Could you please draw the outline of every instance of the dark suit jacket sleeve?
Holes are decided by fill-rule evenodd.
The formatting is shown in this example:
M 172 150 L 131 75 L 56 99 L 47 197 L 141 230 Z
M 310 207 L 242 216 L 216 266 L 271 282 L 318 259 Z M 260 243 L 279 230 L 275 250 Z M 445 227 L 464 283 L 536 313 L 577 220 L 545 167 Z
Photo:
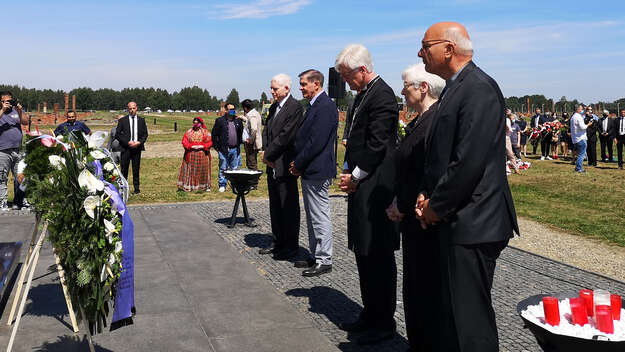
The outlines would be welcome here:
M 129 120 L 128 116 L 126 116 L 121 118 L 118 122 L 116 130 L 117 131 L 116 138 L 120 143 L 122 147 L 126 149 L 129 148 L 128 143 L 130 141 Z
M 366 157 L 355 161 L 357 167 L 366 172 L 371 173 L 381 164 L 386 154 L 386 149 L 391 141 L 397 138 L 397 132 L 393 127 L 397 126 L 398 114 L 398 106 L 393 91 L 389 90 L 382 90 L 380 94 L 372 97 L 368 104 L 370 108 L 368 111 L 369 119 L 369 123 L 367 127 L 367 138 L 365 141 L 365 152 L 361 155 L 366 155 Z
M 494 147 L 493 143 L 500 133 L 502 139 L 505 131 L 505 122 L 503 118 L 503 107 L 494 88 L 484 81 L 480 81 L 467 89 L 466 96 L 462 97 L 464 106 L 459 109 L 457 119 L 457 124 L 451 158 L 446 170 L 439 180 L 430 197 L 429 205 L 439 217 L 446 218 L 454 214 L 473 193 L 484 172 L 487 159 L 483 157 Z M 504 150 L 502 150 L 502 173 L 504 166 Z M 452 130 L 446 133 L 454 133 Z
M 299 102 L 295 101 L 295 104 L 291 104 L 293 111 L 289 117 L 289 119 L 283 127 L 273 139 L 274 140 L 269 141 L 266 149 L 265 150 L 265 157 L 268 161 L 273 162 L 279 158 L 284 153 L 293 145 L 297 132 L 298 127 L 302 117 L 302 112 L 303 108 Z
M 219 135 L 220 137 L 220 121 L 218 117 L 215 121 L 215 122 L 211 131 L 211 135 L 213 143 L 213 146 L 216 150 L 218 146 L 220 141 Z
M 305 170 L 309 163 L 326 147 L 328 140 L 334 132 L 335 126 L 335 121 L 337 121 L 337 111 L 334 104 L 325 104 L 315 111 L 315 115 L 307 117 L 315 121 L 314 126 L 311 130 L 301 152 L 295 157 L 295 169 L 301 171 Z
M 148 132 L 147 127 L 145 120 L 145 118 L 141 118 L 139 119 L 140 125 L 139 123 L 138 128 L 141 132 L 138 138 L 138 140 L 141 144 L 143 146 L 147 140 L 148 136 Z

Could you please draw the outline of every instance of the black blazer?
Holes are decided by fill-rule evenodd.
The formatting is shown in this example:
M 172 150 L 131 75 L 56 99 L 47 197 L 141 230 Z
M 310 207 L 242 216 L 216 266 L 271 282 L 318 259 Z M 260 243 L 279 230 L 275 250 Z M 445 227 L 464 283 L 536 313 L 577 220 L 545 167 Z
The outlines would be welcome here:
M 312 106 L 308 107 L 301 124 L 298 129 L 295 142 L 296 155 L 294 160 L 295 169 L 301 171 L 303 179 L 322 180 L 336 177 L 336 158 L 334 152 L 334 145 L 337 137 L 338 117 L 338 113 L 336 105 L 328 96 L 324 91 L 317 98 Z
M 464 68 L 453 82 L 449 83 L 438 105 L 427 141 L 425 170 L 421 189 L 430 197 L 429 206 L 442 220 L 437 229 L 440 234 L 448 237 L 453 244 L 475 244 L 501 241 L 513 237 L 513 231 L 519 233 L 515 210 L 505 171 L 505 140 L 504 99 L 497 83 L 480 69 L 471 61 Z
M 614 124 L 615 119 L 612 119 L 608 117 L 600 117 L 599 119 L 598 126 L 598 130 L 600 137 L 603 133 L 607 133 L 607 137 L 612 138 L 614 137 L 616 129 L 617 129 Z M 607 127 L 604 131 L 603 125 L 603 121 L 606 120 L 607 119 Z
M 129 148 L 128 143 L 131 137 L 130 134 L 130 120 L 129 115 L 127 115 L 121 118 L 120 118 L 117 125 L 115 139 L 119 140 L 120 147 L 124 150 L 133 150 L 133 148 Z M 140 147 L 139 147 L 141 151 L 145 150 L 144 144 L 147 140 L 148 136 L 148 132 L 146 124 L 144 118 L 137 115 L 138 120 L 137 123 L 138 135 L 137 140 L 141 143 Z
M 597 139 L 597 133 L 599 129 L 598 122 L 599 121 L 594 121 L 593 124 L 586 129 L 586 133 L 587 135 L 588 141 L 596 141 Z M 592 119 L 593 121 L 593 116 L 584 115 L 584 123 L 588 124 Z
M 367 89 L 357 94 L 351 116 L 347 118 L 351 121 L 345 156 L 350 173 L 356 166 L 369 174 L 360 181 L 356 191 L 348 196 L 348 247 L 356 253 L 367 256 L 370 250 L 394 250 L 399 248 L 399 233 L 397 224 L 390 221 L 384 211 L 393 200 L 396 176 L 394 158 L 398 137 L 397 131 L 399 115 L 399 111 L 394 92 L 380 77 L 369 83 Z
M 225 114 L 216 119 L 211 131 L 211 135 L 213 146 L 215 149 L 224 155 L 227 155 L 229 147 L 228 142 L 228 118 Z M 237 143 L 236 147 L 239 151 L 242 140 L 243 125 L 241 120 L 237 118 L 233 119 L 235 125 L 237 136 Z
M 399 145 L 396 158 L 397 178 L 395 192 L 398 210 L 405 215 L 401 225 L 402 233 L 415 233 L 420 227 L 415 216 L 415 205 L 423 175 L 425 158 L 425 144 L 431 122 L 436 109 L 436 104 L 406 126 L 406 135 Z
M 295 138 L 302 118 L 303 108 L 299 102 L 290 95 L 277 115 L 275 113 L 279 102 L 275 102 L 270 106 L 267 122 L 262 134 L 264 155 L 265 159 L 275 164 L 275 177 L 294 177 L 289 172 L 290 163 L 294 160 L 295 152 Z M 267 167 L 267 171 L 268 175 L 272 175 L 274 169 Z
M 530 124 L 530 128 L 534 128 L 536 127 L 535 124 L 537 118 L 539 126 L 542 126 L 546 121 L 546 117 L 543 115 L 534 115 L 531 119 Z

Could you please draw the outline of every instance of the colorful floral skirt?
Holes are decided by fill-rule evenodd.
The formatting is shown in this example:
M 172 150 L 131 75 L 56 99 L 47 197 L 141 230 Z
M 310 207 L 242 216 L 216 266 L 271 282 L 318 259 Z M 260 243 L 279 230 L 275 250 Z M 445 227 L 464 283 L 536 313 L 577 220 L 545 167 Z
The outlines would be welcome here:
M 209 156 L 202 150 L 198 151 L 188 151 L 187 157 L 183 158 L 179 174 L 177 185 L 179 189 L 183 189 L 185 191 L 205 191 L 210 190 L 211 184 L 210 161 Z

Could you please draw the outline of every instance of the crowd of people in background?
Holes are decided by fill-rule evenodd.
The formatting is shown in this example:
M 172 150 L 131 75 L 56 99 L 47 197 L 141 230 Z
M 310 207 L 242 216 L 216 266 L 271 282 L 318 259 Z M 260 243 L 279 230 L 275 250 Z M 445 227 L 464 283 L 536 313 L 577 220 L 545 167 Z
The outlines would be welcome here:
M 618 169 L 623 169 L 623 148 L 625 136 L 624 120 L 625 116 L 625 109 L 621 110 L 619 116 L 611 118 L 609 110 L 603 110 L 601 118 L 595 115 L 591 106 L 584 106 L 580 104 L 571 116 L 566 111 L 559 115 L 548 111 L 543 114 L 541 109 L 537 108 L 534 115 L 527 122 L 523 116 L 512 113 L 511 109 L 506 109 L 506 157 L 508 161 L 508 173 L 514 172 L 519 173 L 521 169 L 526 168 L 532 164 L 522 161 L 528 157 L 527 144 L 532 144 L 532 154 L 536 156 L 540 147 L 540 161 L 559 159 L 569 160 L 574 164 L 576 172 L 584 173 L 583 164 L 585 159 L 588 166 L 598 167 L 597 161 L 607 163 L 618 162 Z M 597 140 L 600 144 L 600 160 L 597 155 Z M 614 157 L 614 146 L 616 146 L 617 161 Z

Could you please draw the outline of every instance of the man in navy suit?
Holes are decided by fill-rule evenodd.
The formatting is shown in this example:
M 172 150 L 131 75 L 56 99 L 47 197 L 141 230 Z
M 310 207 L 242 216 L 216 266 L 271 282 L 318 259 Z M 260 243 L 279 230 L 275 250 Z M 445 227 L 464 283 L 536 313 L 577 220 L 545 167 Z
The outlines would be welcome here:
M 330 216 L 329 188 L 336 174 L 336 158 L 334 152 L 334 144 L 337 137 L 338 113 L 336 105 L 323 90 L 324 77 L 322 73 L 314 69 L 310 69 L 300 74 L 300 90 L 304 98 L 309 100 L 309 105 L 297 133 L 295 143 L 296 156 L 290 167 L 290 174 L 302 177 L 301 183 L 308 230 L 310 252 L 314 259 L 294 262 L 296 267 L 307 267 L 302 273 L 303 276 L 317 276 L 332 271 L 332 226 Z

